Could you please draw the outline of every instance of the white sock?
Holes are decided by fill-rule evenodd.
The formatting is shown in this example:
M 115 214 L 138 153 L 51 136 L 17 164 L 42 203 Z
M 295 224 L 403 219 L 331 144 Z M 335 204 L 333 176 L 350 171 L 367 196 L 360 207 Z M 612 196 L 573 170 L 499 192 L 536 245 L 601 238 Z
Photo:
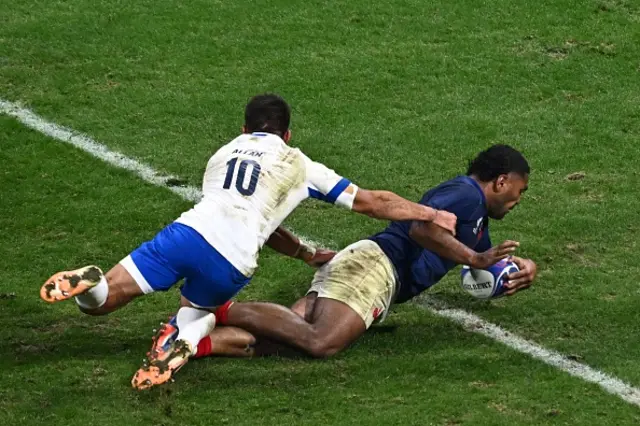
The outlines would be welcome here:
M 178 329 L 181 329 L 188 324 L 207 315 L 208 311 L 186 306 L 179 308 L 176 318 Z
M 106 279 L 103 274 L 99 283 L 95 286 L 86 291 L 86 292 L 75 297 L 76 303 L 81 307 L 87 309 L 95 309 L 101 307 L 106 301 L 108 296 L 109 290 L 108 284 Z
M 212 331 L 215 326 L 216 319 L 214 314 L 207 311 L 197 309 L 189 307 L 183 307 L 179 309 L 176 319 L 179 331 L 176 340 L 183 340 L 189 343 L 193 352 L 197 351 L 197 346 L 201 339 L 208 335 Z

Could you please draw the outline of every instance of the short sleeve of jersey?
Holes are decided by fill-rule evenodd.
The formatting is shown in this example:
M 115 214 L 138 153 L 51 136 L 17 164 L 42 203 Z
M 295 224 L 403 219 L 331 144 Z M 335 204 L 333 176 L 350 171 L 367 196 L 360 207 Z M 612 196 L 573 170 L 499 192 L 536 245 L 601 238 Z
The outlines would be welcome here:
M 314 161 L 303 155 L 306 167 L 306 180 L 309 197 L 317 199 L 346 208 L 351 209 L 358 189 L 358 187 L 345 178 L 337 174 L 336 172 L 320 163 Z
M 469 247 L 474 248 L 479 241 L 481 236 L 480 232 L 484 227 L 484 222 L 486 214 L 486 209 L 482 195 L 477 188 L 467 184 L 461 183 L 458 183 L 434 189 L 426 194 L 419 203 L 440 210 L 445 210 L 454 214 L 457 216 L 456 236 L 458 240 Z

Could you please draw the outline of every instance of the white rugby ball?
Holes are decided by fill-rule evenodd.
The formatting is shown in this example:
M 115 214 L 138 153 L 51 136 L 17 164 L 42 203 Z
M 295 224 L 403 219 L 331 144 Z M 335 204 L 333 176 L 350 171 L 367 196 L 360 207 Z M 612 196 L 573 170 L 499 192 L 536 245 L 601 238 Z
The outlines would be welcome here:
M 506 260 L 502 260 L 486 269 L 474 269 L 464 265 L 461 274 L 461 287 L 475 298 L 484 299 L 497 298 L 503 296 L 505 291 L 504 284 L 508 281 L 507 276 L 512 273 L 519 271 L 518 267 L 514 262 Z

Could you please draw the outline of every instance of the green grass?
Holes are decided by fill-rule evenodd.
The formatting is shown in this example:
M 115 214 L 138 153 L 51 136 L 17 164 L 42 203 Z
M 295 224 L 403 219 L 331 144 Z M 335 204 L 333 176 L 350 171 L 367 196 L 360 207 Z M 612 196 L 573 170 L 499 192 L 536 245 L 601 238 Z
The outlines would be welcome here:
M 530 188 L 521 205 L 501 223 L 491 223 L 494 242 L 509 238 L 521 240 L 521 254 L 535 259 L 540 267 L 536 287 L 512 299 L 488 303 L 472 300 L 459 289 L 456 273 L 432 290 L 437 297 L 640 387 L 638 325 L 638 238 L 640 131 L 640 5 L 622 0 L 516 2 L 501 0 L 428 3 L 415 0 L 360 2 L 335 1 L 137 2 L 17 1 L 5 6 L 0 26 L 0 98 L 22 103 L 54 121 L 91 135 L 102 143 L 198 186 L 210 153 L 237 134 L 247 98 L 268 89 L 283 94 L 293 106 L 294 145 L 365 187 L 384 187 L 416 200 L 429 187 L 464 170 L 466 160 L 491 143 L 507 142 L 523 150 L 532 165 Z M 107 318 L 83 318 L 72 304 L 48 307 L 36 297 L 40 283 L 55 270 L 89 262 L 113 264 L 189 206 L 174 195 L 21 127 L 14 120 L 0 119 L 0 206 L 1 294 L 16 292 L 16 298 L 0 298 L 0 318 L 6 330 L 0 352 L 3 365 L 0 412 L 8 425 L 33 419 L 54 424 L 112 424 L 255 423 L 267 418 L 282 424 L 358 423 L 427 424 L 638 424 L 638 410 L 591 386 L 410 306 L 401 306 L 384 327 L 369 334 L 352 349 L 328 362 L 280 360 L 206 360 L 188 365 L 170 390 L 137 395 L 127 385 L 147 347 L 151 327 L 174 309 L 177 293 L 153 295 Z M 286 223 L 301 233 L 340 247 L 381 229 L 384 224 L 316 203 L 305 204 Z M 289 303 L 303 293 L 313 271 L 267 251 L 261 261 L 261 270 L 242 297 Z M 584 171 L 584 180 L 567 181 L 567 174 Z

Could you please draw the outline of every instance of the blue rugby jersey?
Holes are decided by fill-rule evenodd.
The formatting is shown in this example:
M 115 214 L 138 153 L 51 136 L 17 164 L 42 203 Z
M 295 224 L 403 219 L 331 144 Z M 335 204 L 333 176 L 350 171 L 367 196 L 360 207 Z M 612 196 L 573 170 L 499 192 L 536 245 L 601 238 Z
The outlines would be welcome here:
M 447 272 L 457 266 L 454 262 L 444 258 L 429 250 L 423 248 L 409 237 L 411 221 L 393 222 L 382 232 L 369 238 L 377 243 L 392 262 L 398 274 L 400 287 L 394 303 L 401 303 L 407 301 L 438 282 Z M 488 215 L 485 196 L 477 182 L 468 176 L 459 176 L 437 186 L 423 195 L 419 203 L 436 209 L 449 211 L 457 216 L 456 239 L 471 248 L 479 252 L 485 251 L 491 247 L 488 229 Z

